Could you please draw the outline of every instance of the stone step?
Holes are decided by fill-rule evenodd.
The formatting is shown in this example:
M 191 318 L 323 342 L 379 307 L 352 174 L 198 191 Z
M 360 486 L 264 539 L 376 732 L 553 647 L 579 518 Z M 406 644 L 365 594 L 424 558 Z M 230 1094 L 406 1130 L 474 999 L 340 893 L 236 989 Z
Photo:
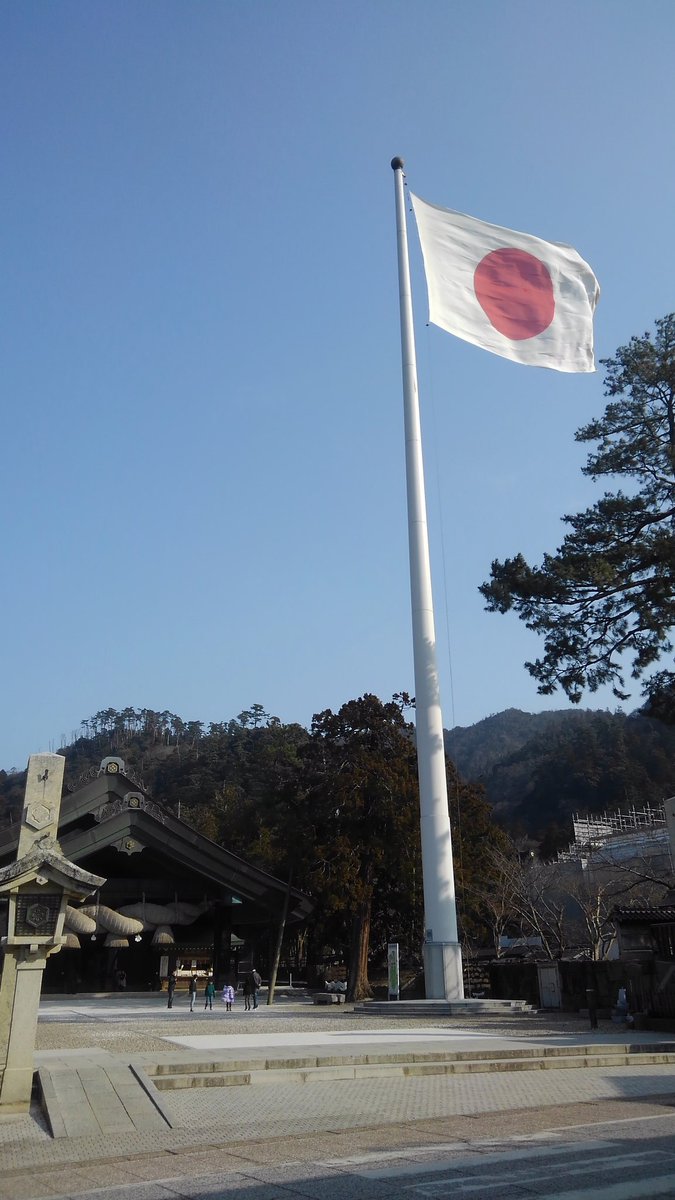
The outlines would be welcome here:
M 438 1000 L 384 1001 L 365 1001 L 354 1005 L 353 1013 L 358 1016 L 417 1018 L 421 1017 L 462 1016 L 481 1014 L 503 1015 L 529 1013 L 538 1011 L 524 1000 L 515 1000 L 480 998 L 473 999 L 468 998 L 460 1001 Z
M 145 1068 L 157 1091 L 199 1087 L 223 1087 L 296 1082 L 301 1083 L 375 1077 L 408 1077 L 433 1074 L 459 1075 L 457 1074 L 660 1064 L 675 1064 L 675 1042 L 662 1043 L 535 1047 L 458 1051 L 441 1053 L 437 1051 L 301 1057 L 282 1059 L 258 1059 L 231 1061 L 183 1061 L 158 1064 Z

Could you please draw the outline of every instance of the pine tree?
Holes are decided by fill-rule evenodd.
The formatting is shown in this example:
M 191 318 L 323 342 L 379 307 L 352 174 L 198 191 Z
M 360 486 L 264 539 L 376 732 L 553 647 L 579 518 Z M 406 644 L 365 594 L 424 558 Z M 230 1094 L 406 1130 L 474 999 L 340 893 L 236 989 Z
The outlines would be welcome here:
M 491 565 L 491 580 L 480 587 L 489 611 L 505 613 L 513 608 L 529 628 L 544 636 L 544 656 L 526 665 L 544 695 L 560 687 L 577 703 L 586 687 L 591 691 L 610 683 L 617 698 L 626 699 L 623 655 L 629 655 L 632 678 L 639 678 L 665 654 L 672 652 L 670 632 L 675 622 L 675 312 L 657 321 L 655 334 L 635 337 L 602 364 L 606 367 L 605 393 L 610 399 L 603 416 L 578 430 L 577 441 L 596 444 L 582 471 L 594 480 L 615 476 L 624 486 L 606 494 L 584 512 L 563 517 L 570 530 L 555 555 L 546 554 L 540 567 L 530 567 L 521 554 Z M 666 670 L 646 690 L 658 697 L 671 691 L 675 676 Z

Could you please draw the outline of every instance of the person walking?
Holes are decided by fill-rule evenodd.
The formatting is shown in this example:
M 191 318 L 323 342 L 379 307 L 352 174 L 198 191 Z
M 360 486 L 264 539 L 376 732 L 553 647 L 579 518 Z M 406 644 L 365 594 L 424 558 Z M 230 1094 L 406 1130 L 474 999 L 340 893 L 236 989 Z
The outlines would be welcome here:
M 168 978 L 168 1002 L 167 1006 L 170 1010 L 173 1006 L 173 1000 L 177 982 L 175 974 L 172 972 Z
M 251 996 L 253 1004 L 253 1009 L 257 1011 L 258 1003 L 257 994 L 262 982 L 261 976 L 254 967 L 251 972 Z
M 244 980 L 243 985 L 244 1008 L 247 1012 L 251 1010 L 251 998 L 253 987 L 252 977 L 251 974 L 247 974 Z
M 222 999 L 226 1006 L 226 1011 L 231 1012 L 234 999 L 234 990 L 231 984 L 225 982 L 222 992 Z
M 204 994 L 205 996 L 205 1002 L 204 1009 L 208 1009 L 212 1012 L 213 1006 L 213 999 L 215 995 L 215 986 L 212 977 L 209 977 L 208 981 L 207 981 Z
M 197 995 L 198 987 L 197 975 L 193 974 L 189 982 L 188 988 L 190 1001 L 190 1012 L 194 1012 L 194 1007 Z

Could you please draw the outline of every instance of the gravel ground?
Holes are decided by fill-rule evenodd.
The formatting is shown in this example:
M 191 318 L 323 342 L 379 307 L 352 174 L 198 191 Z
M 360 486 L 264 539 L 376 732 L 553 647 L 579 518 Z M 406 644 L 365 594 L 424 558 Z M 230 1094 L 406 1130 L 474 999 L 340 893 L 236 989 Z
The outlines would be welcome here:
M 37 1031 L 37 1050 L 96 1048 L 119 1054 L 151 1053 L 168 1050 L 166 1039 L 188 1032 L 192 1035 L 209 1034 L 255 1034 L 340 1032 L 367 1029 L 372 1020 L 378 1030 L 401 1029 L 410 1023 L 401 1018 L 371 1018 L 353 1015 L 348 1006 L 337 1013 L 330 1009 L 285 1005 L 276 1013 L 273 1009 L 261 1008 L 253 1017 L 234 1012 L 231 1018 L 220 1010 L 204 1014 L 176 1009 L 161 1015 L 143 1015 L 130 1009 L 128 1016 L 120 1013 L 118 1000 L 115 1015 L 85 1015 L 79 1012 L 83 1001 L 74 1001 L 73 1015 L 65 1019 L 52 1018 L 43 1007 Z M 454 1018 L 414 1018 L 415 1027 L 479 1032 L 487 1036 L 529 1039 L 535 1037 L 590 1034 L 587 1018 L 571 1014 L 554 1015 L 541 1013 L 516 1015 L 510 1018 L 485 1016 Z M 624 1039 L 626 1031 L 609 1022 L 600 1021 L 598 1033 L 615 1033 L 618 1041 Z

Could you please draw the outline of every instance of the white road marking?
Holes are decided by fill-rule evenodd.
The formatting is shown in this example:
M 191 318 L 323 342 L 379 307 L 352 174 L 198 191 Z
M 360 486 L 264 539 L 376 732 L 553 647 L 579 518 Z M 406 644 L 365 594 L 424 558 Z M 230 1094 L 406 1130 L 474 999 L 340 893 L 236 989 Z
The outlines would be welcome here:
M 555 1133 L 562 1133 L 575 1130 L 618 1125 L 659 1120 L 674 1119 L 675 1111 L 672 1106 L 672 1102 L 668 1101 L 670 1110 L 661 1113 L 641 1116 L 603 1120 L 556 1127 Z M 525 1137 L 545 1137 L 545 1132 L 534 1135 L 521 1135 Z M 630 1096 L 626 1099 L 630 1101 Z
M 598 1200 L 609 1200 L 614 1188 L 631 1188 L 626 1197 L 641 1197 L 651 1195 L 643 1189 L 650 1176 L 644 1174 L 645 1160 L 660 1157 L 659 1152 L 647 1151 L 641 1153 L 574 1160 L 574 1165 L 564 1169 L 564 1180 L 570 1179 L 577 1175 L 587 1175 L 602 1168 L 604 1173 L 642 1168 L 640 1179 L 600 1188 L 594 1187 L 581 1191 L 568 1189 L 554 1196 L 547 1192 L 547 1200 L 570 1200 L 583 1196 Z M 404 1185 L 403 1190 L 430 1197 L 446 1194 L 451 1187 L 453 1196 L 457 1194 L 469 1195 L 492 1186 L 497 1189 L 504 1184 L 503 1171 L 482 1171 L 461 1177 L 454 1171 L 443 1179 L 429 1180 L 422 1183 Z M 552 1168 L 549 1162 L 538 1167 L 514 1172 L 511 1181 L 515 1185 L 522 1187 L 531 1184 L 550 1184 Z M 653 1177 L 659 1180 L 672 1179 L 673 1175 Z
M 544 1158 L 549 1162 L 552 1156 L 568 1153 L 568 1147 L 537 1146 L 529 1150 L 511 1150 L 483 1156 L 472 1155 L 461 1158 L 396 1168 L 385 1168 L 381 1171 L 371 1170 L 360 1172 L 370 1179 L 400 1178 L 424 1173 L 429 1174 L 435 1172 L 465 1170 L 474 1168 L 479 1165 L 502 1165 L 515 1162 L 524 1163 Z M 616 1160 L 616 1145 L 612 1141 L 598 1141 L 578 1143 L 585 1153 L 597 1154 L 603 1152 L 607 1153 L 611 1160 Z M 508 1139 L 500 1144 L 509 1144 L 512 1139 Z M 463 1149 L 468 1150 L 468 1146 L 464 1144 Z M 489 1143 L 484 1143 L 482 1149 Z
M 476 1139 L 427 1145 L 415 1145 L 391 1151 L 373 1151 L 360 1155 L 320 1160 L 316 1165 L 328 1167 L 357 1166 L 367 1167 L 368 1163 L 392 1161 L 440 1153 L 511 1145 L 516 1143 L 544 1142 L 549 1143 L 561 1139 L 564 1134 L 572 1131 L 651 1121 L 658 1121 L 675 1118 L 675 1110 L 644 1116 L 605 1120 L 562 1126 L 529 1134 L 516 1134 L 493 1139 Z M 597 1141 L 589 1142 L 574 1142 L 573 1146 L 603 1148 L 613 1143 Z M 456 1164 L 458 1160 L 449 1160 L 447 1165 Z M 522 1153 L 518 1152 L 512 1156 L 522 1157 Z M 434 1170 L 434 1165 L 423 1169 Z M 553 1146 L 549 1148 L 554 1152 L 557 1148 Z
M 565 1192 L 547 1193 L 546 1200 L 654 1200 L 658 1197 L 675 1197 L 675 1174 L 669 1174 L 611 1184 L 605 1187 L 594 1186 Z

